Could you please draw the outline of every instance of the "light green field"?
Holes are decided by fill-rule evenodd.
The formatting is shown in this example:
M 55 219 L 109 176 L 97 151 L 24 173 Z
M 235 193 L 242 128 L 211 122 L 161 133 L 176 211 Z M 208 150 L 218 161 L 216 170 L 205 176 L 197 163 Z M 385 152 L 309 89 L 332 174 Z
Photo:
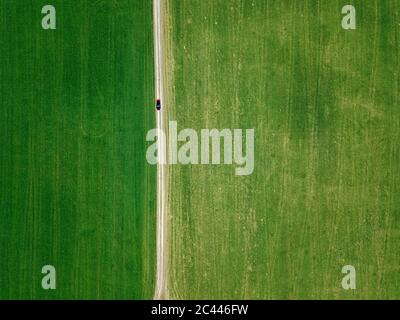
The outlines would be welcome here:
M 169 120 L 178 120 L 178 129 L 189 128 L 255 128 L 255 172 L 249 177 L 235 177 L 233 166 L 174 166 L 169 168 L 169 212 L 168 297 L 173 298 L 292 298 L 400 298 L 400 146 L 400 2 L 396 0 L 341 1 L 303 0 L 227 0 L 221 1 L 179 0 L 168 2 L 168 92 Z M 353 3 L 357 10 L 357 31 L 344 31 L 341 27 L 341 7 Z M 341 268 L 349 263 L 357 269 L 357 290 L 344 291 L 341 287 Z
M 155 169 L 148 166 L 144 156 L 146 148 L 145 136 L 148 129 L 154 127 L 153 94 L 153 50 L 151 1 L 143 0 L 56 0 L 50 1 L 0 0 L 0 147 L 0 299 L 7 299 L 73 299 L 114 299 L 151 298 L 153 293 L 155 266 Z M 56 7 L 57 13 L 57 30 L 43 30 L 41 26 L 41 8 L 49 2 Z M 57 290 L 44 291 L 41 286 L 42 265 L 53 264 L 57 272 Z

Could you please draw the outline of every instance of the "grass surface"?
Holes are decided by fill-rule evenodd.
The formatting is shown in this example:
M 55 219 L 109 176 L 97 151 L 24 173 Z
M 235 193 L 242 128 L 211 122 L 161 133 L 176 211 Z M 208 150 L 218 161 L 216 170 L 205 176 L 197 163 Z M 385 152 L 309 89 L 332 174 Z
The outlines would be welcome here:
M 302 0 L 282 1 L 248 0 L 205 1 L 182 0 L 169 1 L 167 39 L 168 58 L 167 71 L 169 119 L 178 121 L 178 128 L 255 128 L 255 172 L 249 177 L 236 177 L 232 166 L 170 166 L 169 199 L 169 298 L 400 298 L 400 197 L 400 108 L 399 103 L 400 81 L 400 3 L 396 0 L 349 1 L 357 8 L 357 31 L 344 31 L 341 27 L 341 8 L 350 2 Z M 357 273 L 357 290 L 344 291 L 341 287 L 342 267 L 348 264 L 355 266 Z
M 0 75 L 1 79 L 0 138 L 0 299 L 84 298 L 152 298 L 154 283 L 155 233 L 155 169 L 148 166 L 145 157 L 145 135 L 148 129 L 154 127 L 153 95 L 152 13 L 150 0 L 50 1 L 57 9 L 57 30 L 42 30 L 41 25 L 41 9 L 49 1 L 0 0 Z M 54 265 L 57 271 L 57 290 L 47 292 L 41 288 L 42 265 Z

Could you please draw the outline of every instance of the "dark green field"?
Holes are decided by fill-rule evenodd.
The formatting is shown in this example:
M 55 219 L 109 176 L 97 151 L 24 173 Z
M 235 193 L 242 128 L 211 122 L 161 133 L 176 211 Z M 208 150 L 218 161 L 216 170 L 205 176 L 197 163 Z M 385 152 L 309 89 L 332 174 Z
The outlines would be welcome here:
M 337 0 L 228 0 L 220 1 L 183 0 L 168 2 L 168 91 L 169 119 L 178 121 L 178 129 L 227 128 L 255 128 L 255 170 L 251 176 L 235 177 L 233 166 L 175 166 L 170 168 L 169 193 L 169 263 L 168 296 L 172 298 L 299 299 L 400 298 L 400 21 L 400 2 L 396 0 L 341 1 Z M 347 4 L 354 4 L 357 11 L 357 30 L 346 31 L 341 28 L 341 8 Z M 341 288 L 342 266 L 350 264 L 357 269 L 357 289 L 347 291 Z
M 152 298 L 154 283 L 155 231 L 155 170 L 147 165 L 145 157 L 145 135 L 148 129 L 154 126 L 153 97 L 153 52 L 151 0 L 96 0 L 50 1 L 57 9 L 57 30 L 43 30 L 41 26 L 41 9 L 49 1 L 0 0 L 0 187 L 0 299 L 86 298 Z M 57 270 L 57 290 L 46 291 L 41 288 L 42 266 L 52 264 Z

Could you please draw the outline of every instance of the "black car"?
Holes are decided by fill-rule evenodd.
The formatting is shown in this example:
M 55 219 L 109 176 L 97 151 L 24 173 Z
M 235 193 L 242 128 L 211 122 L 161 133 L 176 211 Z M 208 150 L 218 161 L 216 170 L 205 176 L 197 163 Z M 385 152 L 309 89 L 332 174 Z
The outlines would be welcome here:
M 158 111 L 161 110 L 161 101 L 162 100 L 158 99 L 156 101 L 156 108 Z

